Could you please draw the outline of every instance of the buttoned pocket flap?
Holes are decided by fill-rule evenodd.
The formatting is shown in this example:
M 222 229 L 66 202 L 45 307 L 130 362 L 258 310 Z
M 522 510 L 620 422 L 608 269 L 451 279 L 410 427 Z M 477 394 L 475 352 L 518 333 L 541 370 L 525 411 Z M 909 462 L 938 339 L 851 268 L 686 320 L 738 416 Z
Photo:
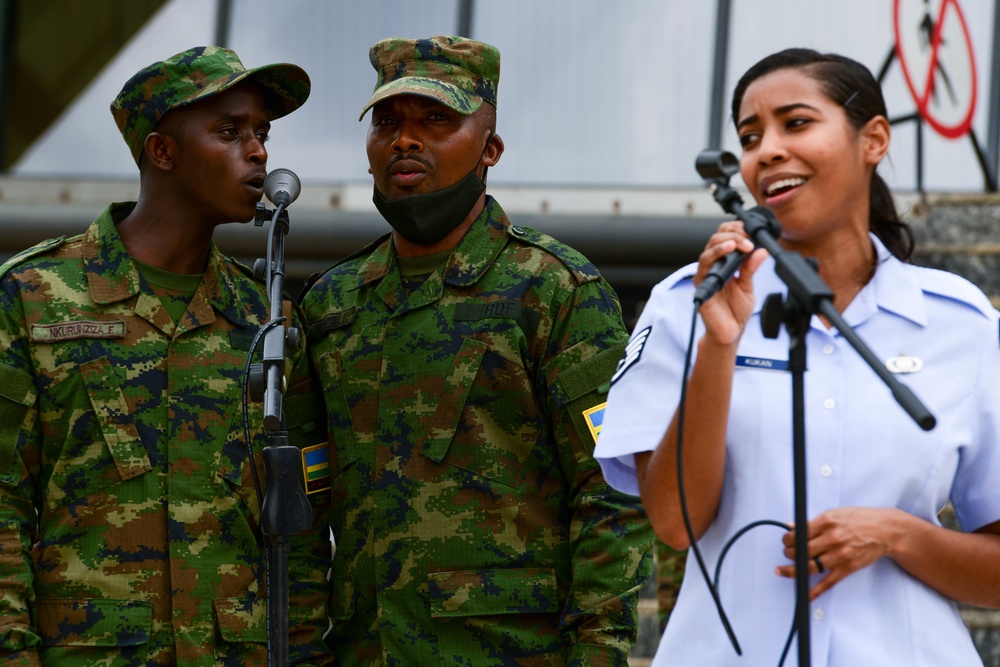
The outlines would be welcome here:
M 33 380 L 29 375 L 8 365 L 0 364 L 0 476 L 6 476 L 11 473 L 21 437 L 20 433 L 30 430 L 32 425 L 25 421 L 30 407 L 34 404 L 37 394 Z
M 267 637 L 266 618 L 266 599 L 226 597 L 214 599 L 214 605 L 218 627 L 221 637 L 228 642 L 266 642 Z
M 553 569 L 541 568 L 494 568 L 488 569 L 431 573 L 429 577 L 432 617 L 440 618 L 509 614 L 535 614 L 558 613 L 560 609 L 556 574 Z

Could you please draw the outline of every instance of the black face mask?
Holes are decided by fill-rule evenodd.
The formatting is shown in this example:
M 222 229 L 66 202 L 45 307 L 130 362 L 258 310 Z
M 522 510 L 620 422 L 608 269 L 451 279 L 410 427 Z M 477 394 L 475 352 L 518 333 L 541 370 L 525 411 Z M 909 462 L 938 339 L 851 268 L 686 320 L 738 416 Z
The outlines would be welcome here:
M 485 190 L 486 186 L 474 171 L 456 183 L 438 192 L 414 195 L 390 201 L 385 199 L 375 186 L 372 200 L 378 210 L 395 231 L 408 241 L 421 245 L 432 245 L 442 240 L 464 220 Z
M 408 241 L 421 245 L 432 245 L 442 240 L 464 220 L 485 190 L 485 182 L 477 176 L 475 167 L 467 176 L 451 186 L 436 192 L 414 195 L 390 201 L 378 191 L 377 186 L 373 188 L 373 201 L 377 209 L 395 231 Z M 483 150 L 483 155 L 492 138 L 492 132 Z

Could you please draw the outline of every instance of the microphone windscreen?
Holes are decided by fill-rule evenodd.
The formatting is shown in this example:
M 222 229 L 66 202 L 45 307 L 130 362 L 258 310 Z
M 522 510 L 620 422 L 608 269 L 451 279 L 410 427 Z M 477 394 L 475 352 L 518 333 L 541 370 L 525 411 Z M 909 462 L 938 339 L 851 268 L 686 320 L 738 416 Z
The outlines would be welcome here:
M 296 174 L 290 170 L 280 168 L 272 171 L 266 176 L 264 183 L 264 194 L 272 203 L 277 204 L 283 203 L 287 206 L 297 199 L 301 191 L 301 183 Z

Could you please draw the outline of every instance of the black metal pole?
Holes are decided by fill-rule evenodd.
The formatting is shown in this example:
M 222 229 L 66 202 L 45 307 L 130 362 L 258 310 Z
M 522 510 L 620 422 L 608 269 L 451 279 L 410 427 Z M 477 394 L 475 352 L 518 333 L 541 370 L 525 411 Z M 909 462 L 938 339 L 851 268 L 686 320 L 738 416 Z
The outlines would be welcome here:
M 981 147 L 974 129 L 970 127 L 969 132 L 969 137 L 971 142 L 982 172 L 984 181 L 984 189 L 988 192 L 997 192 L 997 182 L 996 173 L 991 165 L 988 157 L 984 152 Z
M 231 18 L 232 0 L 217 0 L 215 45 L 228 48 Z
M 300 450 L 289 443 L 283 409 L 286 341 L 295 347 L 299 336 L 297 329 L 280 325 L 271 328 L 265 334 L 262 370 L 263 380 L 264 427 L 267 434 L 267 446 L 262 450 L 267 478 L 261 508 L 261 527 L 268 551 L 267 567 L 268 583 L 267 625 L 268 631 L 268 659 L 270 667 L 287 667 L 289 660 L 289 624 L 288 563 L 290 547 L 288 537 L 306 531 L 312 524 L 312 508 L 303 490 L 303 471 Z M 288 230 L 288 214 L 280 204 L 273 214 L 265 268 L 271 322 L 279 321 L 283 316 L 282 310 L 285 268 L 284 257 L 284 237 Z
M 993 37 L 990 76 L 989 100 L 987 117 L 988 121 L 986 153 L 986 160 L 995 190 L 1000 173 L 1000 0 L 995 0 L 993 11 Z
M 729 30 L 731 14 L 731 0 L 717 0 L 716 26 L 711 93 L 709 109 L 709 127 L 708 148 L 721 148 L 721 135 L 723 124 L 723 115 L 726 104 L 726 83 L 729 37 Z
M 811 316 L 807 310 L 796 308 L 799 312 L 786 326 L 790 336 L 789 362 L 792 379 L 793 441 L 794 521 L 795 525 L 794 544 L 796 571 L 796 604 L 795 608 L 798 652 L 798 663 L 800 667 L 808 667 L 811 663 L 811 630 L 809 596 L 809 576 L 806 453 L 804 378 L 806 367 L 806 336 Z
M 14 97 L 13 92 L 13 76 L 16 47 L 16 22 L 17 4 L 15 0 L 0 0 L 0 173 L 6 172 L 8 167 L 8 129 L 10 112 Z
M 923 200 L 924 194 L 925 196 L 923 183 L 924 176 L 923 161 L 924 151 L 923 146 L 924 126 L 923 119 L 918 115 L 916 121 L 916 188 Z
M 464 37 L 473 38 L 473 22 L 474 0 L 460 0 L 458 10 L 458 19 L 457 34 Z

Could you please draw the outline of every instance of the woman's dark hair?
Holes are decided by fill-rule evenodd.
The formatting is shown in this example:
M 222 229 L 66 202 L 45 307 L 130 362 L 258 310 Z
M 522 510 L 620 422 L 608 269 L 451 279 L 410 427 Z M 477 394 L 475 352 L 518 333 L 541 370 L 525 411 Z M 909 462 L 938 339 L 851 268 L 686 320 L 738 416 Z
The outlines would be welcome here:
M 830 100 L 843 105 L 850 124 L 859 129 L 875 116 L 888 116 L 880 85 L 865 66 L 849 58 L 835 54 L 822 54 L 811 49 L 793 48 L 781 51 L 764 58 L 747 70 L 735 87 L 732 100 L 732 116 L 734 123 L 738 122 L 739 109 L 747 89 L 752 82 L 775 71 L 785 69 L 801 69 L 818 82 L 823 92 Z M 914 237 L 911 228 L 899 218 L 889 187 L 877 172 L 873 170 L 870 198 L 870 229 L 894 256 L 908 262 L 914 250 Z

